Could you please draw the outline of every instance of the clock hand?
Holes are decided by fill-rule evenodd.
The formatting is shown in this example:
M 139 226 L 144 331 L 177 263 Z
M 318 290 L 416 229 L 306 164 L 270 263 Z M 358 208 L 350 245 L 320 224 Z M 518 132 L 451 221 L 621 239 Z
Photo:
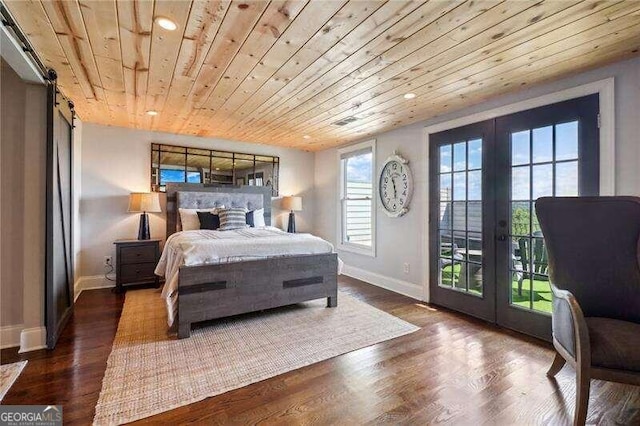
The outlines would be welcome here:
M 397 191 L 395 181 L 393 177 L 391 177 L 391 179 L 394 191 L 394 198 L 397 198 Z

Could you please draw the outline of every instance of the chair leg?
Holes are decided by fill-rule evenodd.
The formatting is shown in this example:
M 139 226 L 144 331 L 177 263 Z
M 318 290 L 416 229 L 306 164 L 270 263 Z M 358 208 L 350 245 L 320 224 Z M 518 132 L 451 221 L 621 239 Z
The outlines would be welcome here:
M 524 277 L 524 273 L 522 276 L 518 277 L 518 296 L 522 296 L 522 288 Z
M 566 361 L 560 354 L 556 352 L 555 357 L 552 364 L 546 374 L 550 378 L 555 376 L 563 367 L 565 365 Z
M 588 410 L 589 397 L 590 387 L 590 379 L 588 371 L 582 371 L 579 368 L 576 373 L 576 405 L 574 419 L 574 426 L 585 426 Z

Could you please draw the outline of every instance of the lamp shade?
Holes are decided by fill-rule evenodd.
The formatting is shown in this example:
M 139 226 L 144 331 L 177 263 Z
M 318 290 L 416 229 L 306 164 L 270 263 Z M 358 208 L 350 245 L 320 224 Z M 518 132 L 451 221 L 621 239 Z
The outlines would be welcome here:
M 297 196 L 285 196 L 282 200 L 282 205 L 283 209 L 287 210 L 296 211 L 301 211 L 302 209 L 302 198 Z
M 128 212 L 162 212 L 160 205 L 159 198 L 159 193 L 131 193 L 129 197 L 129 201 Z

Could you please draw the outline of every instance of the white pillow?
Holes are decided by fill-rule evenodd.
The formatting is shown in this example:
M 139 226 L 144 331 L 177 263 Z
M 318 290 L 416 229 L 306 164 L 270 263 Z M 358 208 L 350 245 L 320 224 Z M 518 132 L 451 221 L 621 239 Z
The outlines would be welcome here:
M 210 212 L 214 214 L 218 214 L 219 210 L 224 209 L 224 206 L 219 206 L 219 207 L 207 209 L 189 209 L 179 208 L 181 226 L 180 230 L 184 231 L 193 230 L 200 230 L 200 222 L 198 217 L 197 212 Z
M 266 225 L 264 217 L 264 209 L 257 209 L 252 212 L 253 214 L 253 222 L 255 227 L 262 227 L 266 226 Z

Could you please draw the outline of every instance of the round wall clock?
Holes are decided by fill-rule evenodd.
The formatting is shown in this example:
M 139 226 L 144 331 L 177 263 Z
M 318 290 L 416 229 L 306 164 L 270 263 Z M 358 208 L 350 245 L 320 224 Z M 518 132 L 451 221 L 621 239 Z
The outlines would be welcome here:
M 382 167 L 379 180 L 379 194 L 385 213 L 391 217 L 400 217 L 407 213 L 412 196 L 413 186 L 412 174 L 409 165 L 409 161 L 400 156 L 394 150 L 394 154 L 387 158 Z

